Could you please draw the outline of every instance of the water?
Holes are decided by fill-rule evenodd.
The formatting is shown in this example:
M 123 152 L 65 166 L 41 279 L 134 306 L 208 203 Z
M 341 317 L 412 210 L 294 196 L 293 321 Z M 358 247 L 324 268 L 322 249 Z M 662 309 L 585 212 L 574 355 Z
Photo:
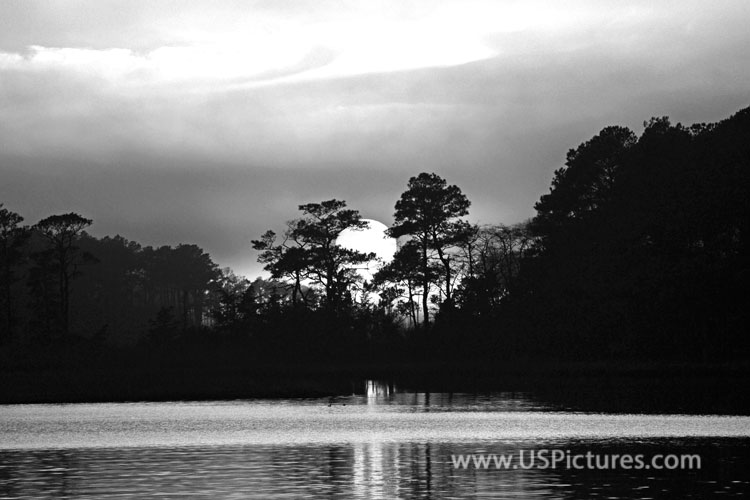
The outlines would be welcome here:
M 750 416 L 597 414 L 560 410 L 526 394 L 500 393 L 484 395 L 407 393 L 395 390 L 392 386 L 369 383 L 366 395 L 312 400 L 259 400 L 199 403 L 186 402 L 0 406 L 0 498 L 142 498 L 146 497 L 241 498 L 332 498 L 351 499 L 430 498 L 702 498 L 741 496 L 750 493 Z M 555 468 L 520 468 L 519 455 L 523 452 L 528 466 L 530 453 L 551 453 L 578 455 L 640 454 L 649 458 L 657 454 L 695 454 L 701 456 L 701 470 L 576 470 L 561 463 Z M 513 454 L 513 469 L 455 468 L 452 458 L 462 454 Z

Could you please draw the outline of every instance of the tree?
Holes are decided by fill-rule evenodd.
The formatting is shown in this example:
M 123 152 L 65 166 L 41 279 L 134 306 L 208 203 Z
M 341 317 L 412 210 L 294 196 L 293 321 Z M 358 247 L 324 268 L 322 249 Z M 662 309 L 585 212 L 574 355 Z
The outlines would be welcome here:
M 533 221 L 533 226 L 544 239 L 567 238 L 578 238 L 581 232 L 591 227 L 592 223 L 602 215 L 612 200 L 618 178 L 627 162 L 627 154 L 637 142 L 637 137 L 627 127 L 611 126 L 605 128 L 596 136 L 568 152 L 565 167 L 556 170 L 549 193 L 542 196 L 535 206 L 537 214 Z
M 148 340 L 154 344 L 161 345 L 171 342 L 178 338 L 179 330 L 179 322 L 175 319 L 172 307 L 161 307 L 155 317 L 148 322 L 150 326 L 149 331 Z
M 211 312 L 215 327 L 219 330 L 232 334 L 247 334 L 252 328 L 252 322 L 257 312 L 258 307 L 255 300 L 255 293 L 251 282 L 246 278 L 237 276 L 230 268 L 223 268 L 219 279 L 214 283 L 216 299 Z
M 524 292 L 515 303 L 521 310 L 541 312 L 535 317 L 522 320 L 541 333 L 553 329 L 559 333 L 549 342 L 555 352 L 628 355 L 670 357 L 680 356 L 708 358 L 713 355 L 732 356 L 748 352 L 746 299 L 748 212 L 750 108 L 717 125 L 674 126 L 667 117 L 654 118 L 644 123 L 644 131 L 638 139 L 625 127 L 608 127 L 567 154 L 566 166 L 556 171 L 550 191 L 538 201 L 532 227 L 536 236 L 532 258 L 524 260 L 520 283 Z
M 481 315 L 499 304 L 500 300 L 512 293 L 517 288 L 516 284 L 523 259 L 531 249 L 535 241 L 528 228 L 528 223 L 522 223 L 510 226 L 501 225 L 488 225 L 476 227 L 463 246 L 468 269 L 460 288 L 462 305 L 471 312 Z
M 412 326 L 418 325 L 417 317 L 418 307 L 415 298 L 419 284 L 425 281 L 423 274 L 424 270 L 421 265 L 420 248 L 415 240 L 410 240 L 400 246 L 390 262 L 383 266 L 374 276 L 374 283 L 382 289 L 381 300 L 385 300 L 391 303 L 396 302 L 397 310 L 404 312 L 408 315 Z M 440 269 L 430 262 L 426 281 L 431 283 L 437 281 Z M 407 299 L 402 302 L 402 298 Z M 391 287 L 386 286 L 390 283 Z
M 362 220 L 358 210 L 346 209 L 346 202 L 334 199 L 321 202 L 300 205 L 298 209 L 304 213 L 302 217 L 288 223 L 288 229 L 281 244 L 276 245 L 276 234 L 272 231 L 267 231 L 260 240 L 253 240 L 253 247 L 261 252 L 258 259 L 275 278 L 285 278 L 294 281 L 292 298 L 295 305 L 298 294 L 304 299 L 302 280 L 307 279 L 321 286 L 325 291 L 325 303 L 328 310 L 336 312 L 347 299 L 346 294 L 350 291 L 349 287 L 357 278 L 354 268 L 375 258 L 374 253 L 365 253 L 345 248 L 336 243 L 340 235 L 346 229 L 358 230 L 367 227 L 367 222 Z
M 443 266 L 445 305 L 452 307 L 452 290 L 453 286 L 450 249 L 455 247 L 464 238 L 469 225 L 458 218 L 468 214 L 470 202 L 456 185 L 447 185 L 445 180 L 433 173 L 422 173 L 408 181 L 407 189 L 395 205 L 394 224 L 388 231 L 389 235 L 396 238 L 404 236 L 408 236 L 416 240 L 420 252 L 423 296 L 423 318 L 425 329 L 429 324 L 428 305 L 430 284 L 429 275 L 431 252 L 436 253 L 438 259 Z
M 107 338 L 120 342 L 139 337 L 147 330 L 147 319 L 155 312 L 146 307 L 144 299 L 144 283 L 145 279 L 140 254 L 143 248 L 136 242 L 130 241 L 119 235 L 97 238 L 83 233 L 76 242 L 81 250 L 95 256 L 96 262 L 77 278 L 71 297 L 71 318 L 75 319 L 71 326 L 71 330 L 80 327 L 98 331 L 106 326 Z
M 148 247 L 142 252 L 151 302 L 158 307 L 173 307 L 179 314 L 183 330 L 187 330 L 190 326 L 199 327 L 202 323 L 205 297 L 215 279 L 219 279 L 219 270 L 209 254 L 195 244 L 180 244 L 176 247 L 164 246 L 155 249 Z
M 345 201 L 332 199 L 318 203 L 311 203 L 298 206 L 304 215 L 297 221 L 292 233 L 293 237 L 303 242 L 303 247 L 307 249 L 309 275 L 311 279 L 324 287 L 327 307 L 331 310 L 337 310 L 349 289 L 350 284 L 357 279 L 354 267 L 365 263 L 375 258 L 375 253 L 365 253 L 341 247 L 336 241 L 345 229 L 361 230 L 367 227 L 367 222 L 362 220 L 358 210 L 347 209 Z
M 48 242 L 50 246 L 49 251 L 57 273 L 57 279 L 60 307 L 61 330 L 64 335 L 69 334 L 70 285 L 77 272 L 79 266 L 88 256 L 82 253 L 75 244 L 78 237 L 93 221 L 74 213 L 49 216 L 36 224 L 35 228 Z
M 18 279 L 15 274 L 15 269 L 23 259 L 23 247 L 28 239 L 29 233 L 28 228 L 19 225 L 23 222 L 23 217 L 16 213 L 4 208 L 0 203 L 0 284 L 0 296 L 2 300 L 3 327 L 4 335 L 0 335 L 0 341 L 4 340 L 5 336 L 10 335 L 14 324 L 12 286 Z
M 288 279 L 292 281 L 292 304 L 296 307 L 299 303 L 300 298 L 305 305 L 307 302 L 302 283 L 307 276 L 309 256 L 304 243 L 298 239 L 294 229 L 297 223 L 295 220 L 287 223 L 288 227 L 280 244 L 276 244 L 277 234 L 271 230 L 265 232 L 259 240 L 252 240 L 253 249 L 260 251 L 258 261 L 264 265 L 264 269 L 270 272 L 273 279 Z

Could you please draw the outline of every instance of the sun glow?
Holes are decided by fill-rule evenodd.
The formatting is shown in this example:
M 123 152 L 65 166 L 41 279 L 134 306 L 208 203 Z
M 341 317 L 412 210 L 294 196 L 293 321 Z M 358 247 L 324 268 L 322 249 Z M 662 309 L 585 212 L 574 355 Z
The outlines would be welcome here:
M 373 275 L 383 264 L 391 261 L 397 249 L 397 244 L 395 239 L 388 237 L 385 233 L 387 226 L 379 221 L 368 219 L 363 220 L 368 223 L 368 227 L 362 230 L 356 230 L 348 229 L 342 232 L 337 240 L 337 244 L 343 247 L 365 253 L 373 252 L 378 260 L 370 262 L 367 267 L 359 270 L 360 274 L 367 280 L 371 280 Z

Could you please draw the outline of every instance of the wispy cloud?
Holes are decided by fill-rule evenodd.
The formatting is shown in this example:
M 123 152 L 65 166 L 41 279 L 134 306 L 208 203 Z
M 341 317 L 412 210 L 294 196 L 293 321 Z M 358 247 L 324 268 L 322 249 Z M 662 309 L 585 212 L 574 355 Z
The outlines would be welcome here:
M 177 18 L 168 10 L 151 13 L 153 17 L 161 17 L 162 23 L 155 25 L 153 19 L 126 17 L 124 31 L 133 33 L 130 38 L 103 35 L 91 23 L 81 26 L 80 44 L 73 44 L 62 26 L 58 38 L 38 34 L 37 38 L 49 42 L 68 42 L 64 45 L 35 42 L 21 49 L 0 51 L 0 71 L 66 71 L 102 79 L 127 89 L 136 86 L 192 84 L 204 90 L 219 83 L 242 83 L 250 86 L 267 83 L 325 79 L 436 67 L 448 67 L 490 58 L 499 52 L 486 42 L 499 34 L 526 32 L 547 35 L 592 27 L 613 15 L 612 10 L 593 9 L 585 3 L 563 8 L 555 2 L 500 2 L 475 0 L 467 2 L 412 2 L 403 6 L 364 2 L 341 5 L 322 2 L 290 7 L 284 3 L 259 4 L 243 9 L 237 6 L 215 10 L 188 2 Z M 51 10 L 72 24 L 81 23 L 53 5 Z M 54 32 L 55 18 L 45 18 Z M 622 12 L 621 20 L 633 13 L 632 9 Z M 138 22 L 143 24 L 141 34 L 133 27 Z M 149 47 L 143 47 L 143 39 L 149 40 Z
M 474 37 L 451 37 L 439 32 L 390 29 L 377 38 L 370 33 L 329 46 L 316 39 L 282 38 L 229 40 L 225 43 L 201 44 L 160 47 L 142 54 L 126 48 L 91 49 L 87 48 L 30 46 L 27 54 L 0 52 L 0 71 L 31 72 L 60 72 L 100 79 L 125 91 L 135 88 L 141 92 L 144 87 L 178 85 L 191 90 L 220 91 L 226 89 L 219 84 L 241 83 L 247 86 L 311 79 L 332 78 L 434 67 L 452 66 L 492 57 L 495 53 Z

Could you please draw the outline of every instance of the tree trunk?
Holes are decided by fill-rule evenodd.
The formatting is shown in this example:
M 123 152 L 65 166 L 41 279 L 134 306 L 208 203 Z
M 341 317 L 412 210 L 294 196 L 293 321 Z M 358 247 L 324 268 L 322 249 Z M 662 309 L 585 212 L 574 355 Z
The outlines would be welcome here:
M 446 297 L 446 302 L 450 305 L 452 304 L 451 299 L 451 276 L 450 261 L 449 257 L 443 261 L 446 271 L 446 291 L 445 289 Z
M 450 257 L 445 255 L 442 249 L 436 244 L 438 252 L 438 256 L 445 269 L 446 280 L 445 287 L 445 294 L 446 298 L 445 300 L 449 305 L 451 302 L 451 276 L 450 261 Z M 437 241 L 437 237 L 434 235 L 434 241 Z
M 298 303 L 297 294 L 301 291 L 300 274 L 298 270 L 295 270 L 295 280 L 292 297 L 292 303 L 294 308 L 296 308 Z
M 415 329 L 417 326 L 417 317 L 416 313 L 413 289 L 411 279 L 408 279 L 407 282 L 408 291 L 409 309 L 412 325 Z
M 429 269 L 427 253 L 427 243 L 425 239 L 422 245 L 422 256 L 423 278 L 422 282 L 423 288 L 423 295 L 422 299 L 423 303 L 423 323 L 425 330 L 429 328 L 428 296 L 429 294 Z

